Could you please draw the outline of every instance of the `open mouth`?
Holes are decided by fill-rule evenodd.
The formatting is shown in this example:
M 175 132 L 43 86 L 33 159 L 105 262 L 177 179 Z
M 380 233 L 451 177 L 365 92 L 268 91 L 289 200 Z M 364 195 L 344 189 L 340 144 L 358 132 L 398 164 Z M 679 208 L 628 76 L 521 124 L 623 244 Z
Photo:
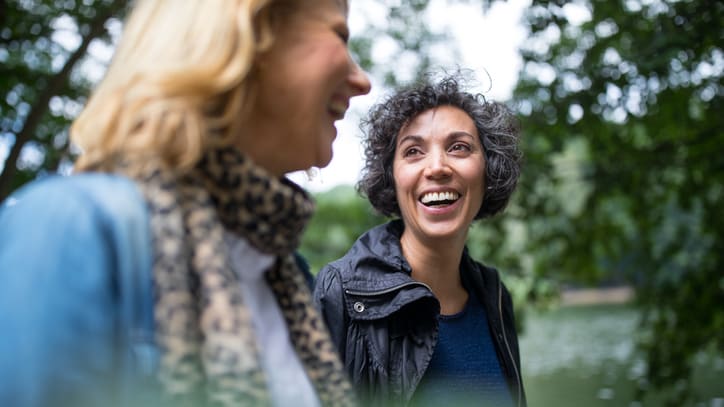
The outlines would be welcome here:
M 446 192 L 433 192 L 424 194 L 420 199 L 420 202 L 424 205 L 430 207 L 439 207 L 453 204 L 455 202 L 460 198 L 460 194 L 451 190 Z

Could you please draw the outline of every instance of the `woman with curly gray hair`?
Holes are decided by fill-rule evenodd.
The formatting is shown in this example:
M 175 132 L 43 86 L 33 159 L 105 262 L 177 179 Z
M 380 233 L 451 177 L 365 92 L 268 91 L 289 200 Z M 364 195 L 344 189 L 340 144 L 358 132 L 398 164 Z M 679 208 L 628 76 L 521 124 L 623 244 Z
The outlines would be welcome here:
M 508 292 L 501 282 L 497 271 L 470 258 L 465 246 L 468 230 L 474 220 L 492 216 L 504 209 L 517 183 L 520 171 L 519 125 L 507 107 L 462 90 L 457 76 L 449 76 L 436 83 L 426 83 L 400 90 L 373 108 L 364 123 L 367 131 L 365 168 L 358 188 L 383 215 L 401 218 L 374 228 L 362 235 L 344 257 L 325 266 L 319 274 L 315 289 L 315 303 L 322 311 L 347 370 L 360 396 L 373 405 L 525 405 L 512 303 Z

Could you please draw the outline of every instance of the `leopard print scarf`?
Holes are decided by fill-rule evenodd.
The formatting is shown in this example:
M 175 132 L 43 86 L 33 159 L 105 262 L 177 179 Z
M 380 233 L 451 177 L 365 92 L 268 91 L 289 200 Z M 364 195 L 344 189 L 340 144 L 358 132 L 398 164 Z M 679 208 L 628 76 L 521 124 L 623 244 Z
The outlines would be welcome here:
M 287 323 L 291 341 L 323 405 L 353 405 L 352 391 L 322 320 L 314 308 L 306 283 L 292 256 L 293 250 L 298 246 L 301 233 L 313 211 L 313 204 L 305 193 L 290 181 L 276 179 L 234 149 L 227 148 L 209 152 L 194 170 L 180 178 L 146 163 L 141 175 L 132 175 L 138 182 L 150 208 L 155 257 L 153 271 L 156 297 L 155 308 L 156 334 L 161 350 L 161 382 L 173 405 L 207 406 L 270 405 L 270 400 L 260 363 L 250 315 L 241 296 L 238 278 L 231 268 L 223 233 L 228 230 L 244 238 L 259 251 L 276 256 L 276 264 L 265 274 Z

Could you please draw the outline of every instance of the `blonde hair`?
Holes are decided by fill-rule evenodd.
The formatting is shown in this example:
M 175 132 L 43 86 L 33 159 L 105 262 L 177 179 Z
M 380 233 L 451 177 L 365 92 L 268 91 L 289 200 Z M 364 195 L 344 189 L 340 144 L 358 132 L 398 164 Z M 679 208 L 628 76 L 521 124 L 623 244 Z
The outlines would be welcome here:
M 227 144 L 238 131 L 238 118 L 253 97 L 252 78 L 256 56 L 270 47 L 273 40 L 274 18 L 285 7 L 277 7 L 279 0 L 137 0 L 124 28 L 124 33 L 106 75 L 89 99 L 86 107 L 70 128 L 72 140 L 83 150 L 75 166 L 78 171 L 111 169 L 115 158 L 132 158 L 141 162 L 148 158 L 159 159 L 165 167 L 182 171 L 193 167 L 206 149 L 215 144 Z

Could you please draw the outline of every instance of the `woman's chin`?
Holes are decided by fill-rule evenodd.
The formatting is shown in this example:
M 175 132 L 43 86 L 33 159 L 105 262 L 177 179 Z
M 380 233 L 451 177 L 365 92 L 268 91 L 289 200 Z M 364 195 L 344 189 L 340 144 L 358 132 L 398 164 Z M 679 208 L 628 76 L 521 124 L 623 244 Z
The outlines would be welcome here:
M 321 154 L 316 161 L 316 163 L 311 164 L 310 167 L 315 166 L 313 167 L 323 168 L 327 166 L 331 161 L 333 157 L 333 153 L 330 146 L 329 152 L 325 153 L 326 154 Z

